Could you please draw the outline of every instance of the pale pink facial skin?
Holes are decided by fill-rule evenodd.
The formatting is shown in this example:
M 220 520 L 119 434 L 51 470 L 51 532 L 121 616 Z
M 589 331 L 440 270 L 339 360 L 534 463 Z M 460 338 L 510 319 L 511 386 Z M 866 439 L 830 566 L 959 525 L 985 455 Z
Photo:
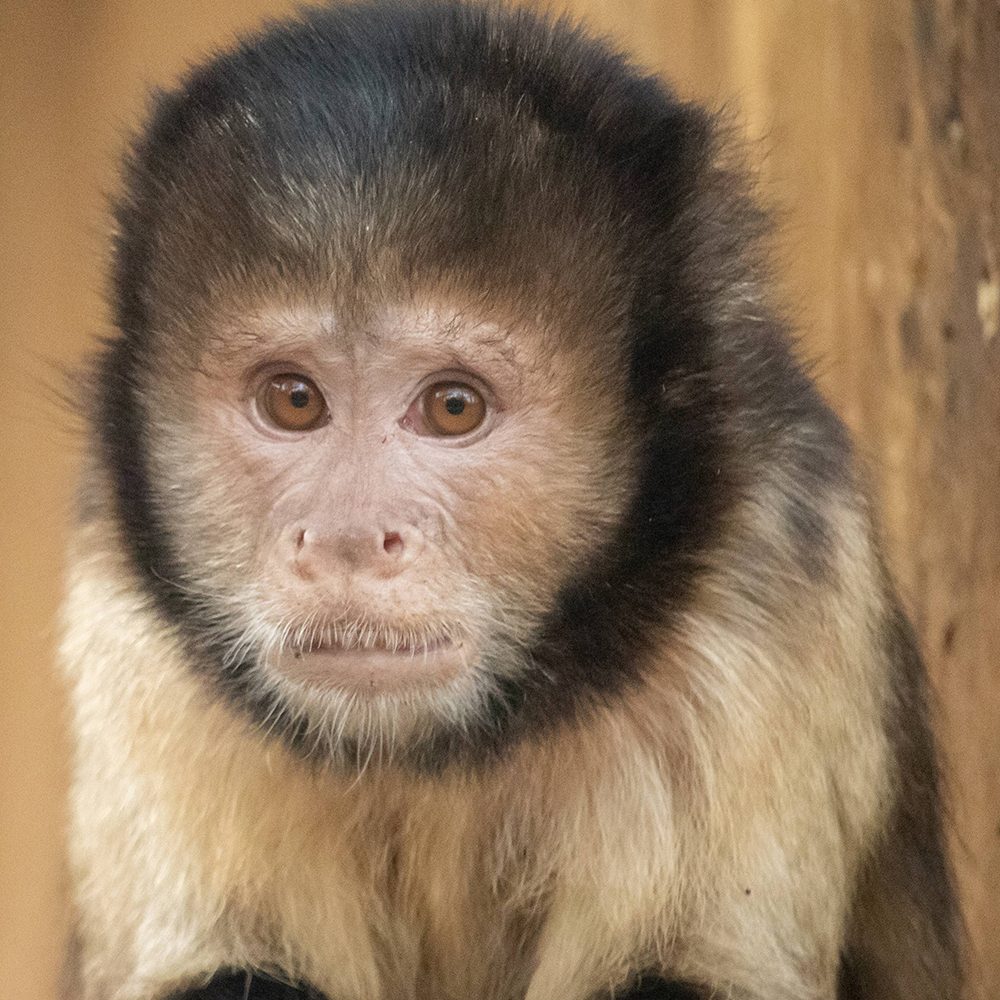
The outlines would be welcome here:
M 257 309 L 214 322 L 183 391 L 164 378 L 159 411 L 172 414 L 152 452 L 162 482 L 170 482 L 179 502 L 173 516 L 182 561 L 205 572 L 204 589 L 226 604 L 262 657 L 264 671 L 275 683 L 322 698 L 324 691 L 367 697 L 471 691 L 483 650 L 498 627 L 515 639 L 528 633 L 603 523 L 616 518 L 624 456 L 606 443 L 616 439 L 620 392 L 603 360 L 552 348 L 543 331 L 508 328 L 454 310 L 398 308 L 350 329 L 319 309 L 304 307 Z M 306 376 L 320 389 L 329 410 L 328 420 L 310 431 L 287 431 L 274 426 L 258 402 L 261 386 L 279 372 Z M 420 401 L 425 388 L 446 379 L 469 383 L 486 399 L 486 419 L 468 435 L 451 438 L 436 435 L 423 418 Z

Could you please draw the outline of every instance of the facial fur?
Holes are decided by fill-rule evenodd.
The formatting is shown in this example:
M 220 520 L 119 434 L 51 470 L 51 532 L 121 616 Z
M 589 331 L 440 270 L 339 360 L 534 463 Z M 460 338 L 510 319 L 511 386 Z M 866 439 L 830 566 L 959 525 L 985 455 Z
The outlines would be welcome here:
M 161 417 L 149 456 L 152 479 L 172 486 L 159 503 L 172 530 L 176 580 L 200 611 L 204 636 L 219 652 L 221 670 L 239 674 L 254 697 L 270 703 L 275 727 L 308 723 L 311 752 L 337 753 L 347 741 L 388 754 L 445 726 L 456 729 L 480 724 L 501 682 L 515 682 L 532 668 L 526 649 L 566 579 L 580 572 L 596 540 L 606 536 L 625 506 L 631 461 L 627 422 L 616 399 L 615 382 L 588 379 L 587 354 L 557 347 L 557 333 L 424 310 L 399 309 L 373 317 L 360 327 L 305 306 L 293 312 L 239 310 L 232 320 L 206 320 L 210 333 L 192 352 L 191 369 L 174 373 L 162 392 L 154 380 L 145 394 Z M 449 374 L 481 386 L 489 407 L 483 427 L 456 440 L 418 432 L 407 416 L 426 384 Z M 273 370 L 302 372 L 315 382 L 328 402 L 330 416 L 322 427 L 294 434 L 268 426 L 255 397 L 259 381 Z M 290 651 L 310 651 L 325 644 L 412 650 L 399 669 L 350 671 L 351 656 L 308 683 L 277 668 Z M 438 642 L 455 647 L 447 677 L 422 679 L 423 649 Z M 614 453 L 602 443 L 615 440 L 624 444 Z M 385 550 L 390 535 L 400 552 Z

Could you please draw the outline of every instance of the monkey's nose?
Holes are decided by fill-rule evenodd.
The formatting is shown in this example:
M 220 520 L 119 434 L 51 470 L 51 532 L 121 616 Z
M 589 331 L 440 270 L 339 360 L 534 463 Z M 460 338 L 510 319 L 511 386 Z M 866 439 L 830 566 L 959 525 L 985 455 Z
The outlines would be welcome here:
M 338 530 L 324 530 L 311 527 L 299 528 L 295 536 L 295 561 L 297 568 L 313 575 L 327 571 L 365 573 L 381 576 L 393 576 L 415 560 L 423 545 L 422 533 L 414 526 L 401 526 L 392 530 L 356 527 L 345 527 Z

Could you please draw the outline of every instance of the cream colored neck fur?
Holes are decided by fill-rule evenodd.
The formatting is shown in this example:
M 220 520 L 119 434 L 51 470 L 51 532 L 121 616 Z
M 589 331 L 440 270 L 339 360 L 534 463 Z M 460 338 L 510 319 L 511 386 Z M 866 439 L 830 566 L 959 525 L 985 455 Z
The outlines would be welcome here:
M 671 643 L 645 685 L 539 744 L 524 744 L 493 770 L 433 778 L 371 766 L 361 775 L 307 767 L 212 694 L 136 590 L 110 529 L 94 523 L 78 531 L 65 613 L 62 659 L 72 683 L 77 747 L 73 785 L 72 854 L 85 1000 L 149 1000 L 225 966 L 270 969 L 307 980 L 334 1000 L 584 1000 L 657 963 L 693 980 L 722 982 L 734 997 L 799 1000 L 832 996 L 849 874 L 884 805 L 885 751 L 876 723 L 879 692 L 871 664 L 843 646 L 841 621 L 787 630 L 764 609 L 742 605 L 728 578 L 707 579 L 700 612 Z M 808 607 L 788 595 L 805 584 L 774 575 L 775 607 Z M 851 796 L 855 826 L 840 826 L 831 815 L 836 796 Z M 817 636 L 810 650 L 788 648 L 785 635 Z M 846 592 L 839 600 L 843 616 L 861 615 Z M 746 572 L 761 573 L 760 559 L 748 551 Z M 794 782 L 796 813 L 781 813 Z M 866 565 L 855 553 L 844 553 L 845 565 Z

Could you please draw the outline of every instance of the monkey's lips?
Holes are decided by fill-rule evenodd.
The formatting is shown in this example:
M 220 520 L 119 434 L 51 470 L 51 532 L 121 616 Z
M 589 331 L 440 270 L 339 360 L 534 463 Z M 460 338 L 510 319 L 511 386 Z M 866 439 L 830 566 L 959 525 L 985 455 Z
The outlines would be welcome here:
M 438 638 L 419 645 L 393 644 L 364 645 L 353 643 L 331 642 L 308 648 L 288 648 L 281 651 L 273 663 L 280 674 L 297 683 L 316 688 L 338 689 L 353 694 L 377 694 L 411 690 L 444 684 L 459 674 L 469 661 L 468 650 L 463 643 L 446 638 Z

